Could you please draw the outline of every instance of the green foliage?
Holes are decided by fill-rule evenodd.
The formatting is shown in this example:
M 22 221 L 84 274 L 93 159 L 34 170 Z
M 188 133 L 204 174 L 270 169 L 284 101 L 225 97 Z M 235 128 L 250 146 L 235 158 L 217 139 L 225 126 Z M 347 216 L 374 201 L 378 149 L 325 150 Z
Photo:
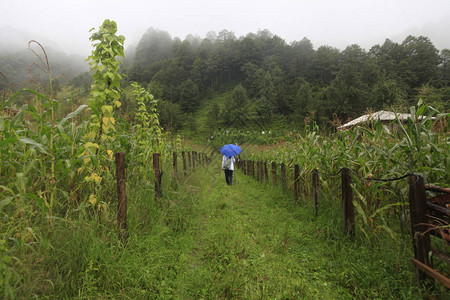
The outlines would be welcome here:
M 72 81 L 71 81 L 74 87 L 82 89 L 84 92 L 88 92 L 92 83 L 92 77 L 89 73 L 85 72 L 73 78 Z
M 362 178 L 395 178 L 411 173 L 421 174 L 428 183 L 444 186 L 449 182 L 448 135 L 448 114 L 441 114 L 432 108 L 424 105 L 420 102 L 418 107 L 410 107 L 411 116 L 406 125 L 397 120 L 389 126 L 378 123 L 371 124 L 372 129 L 362 126 L 350 130 L 338 132 L 331 136 L 323 135 L 319 133 L 318 127 L 307 128 L 306 134 L 296 135 L 291 139 L 285 136 L 285 143 L 271 146 L 246 145 L 241 155 L 242 159 L 271 162 L 284 163 L 292 169 L 294 164 L 298 164 L 301 170 L 300 174 L 302 182 L 309 182 L 312 170 L 317 168 L 323 181 L 332 180 L 325 174 L 334 174 L 344 167 L 350 168 L 356 172 L 362 177 L 354 176 L 355 205 L 359 221 L 358 226 L 362 233 L 371 241 L 384 233 L 397 241 L 400 228 L 408 225 L 399 222 L 404 222 L 406 202 L 408 189 L 404 181 L 388 183 L 382 182 L 373 182 Z M 324 190 L 331 188 L 324 183 Z M 391 217 L 397 215 L 397 220 Z
M 94 32 L 90 38 L 95 48 L 92 53 L 88 58 L 90 67 L 93 74 L 93 83 L 91 88 L 89 105 L 93 113 L 91 123 L 93 130 L 89 140 L 98 142 L 107 140 L 109 129 L 114 130 L 115 119 L 113 113 L 114 107 L 120 107 L 121 104 L 119 100 L 121 95 L 121 90 L 120 83 L 122 77 L 119 73 L 120 62 L 115 57 L 124 55 L 123 49 L 124 37 L 114 35 L 117 31 L 117 24 L 113 21 L 105 20 L 98 32 Z
M 183 126 L 184 116 L 179 104 L 175 104 L 165 100 L 159 100 L 158 107 L 158 113 L 161 125 L 165 128 L 171 131 L 175 131 L 180 130 Z
M 188 112 L 192 112 L 198 109 L 199 99 L 199 91 L 197 85 L 190 79 L 188 79 L 182 83 L 180 87 L 180 105 L 183 111 Z
M 247 93 L 245 89 L 242 85 L 237 85 L 234 89 L 227 100 L 222 109 L 221 116 L 222 123 L 225 128 L 235 128 L 244 127 L 248 122 L 254 112 L 254 107 L 248 98 Z M 218 105 L 213 107 L 210 113 L 210 118 L 216 117 L 216 120 L 220 120 L 217 112 L 218 108 Z M 213 128 L 217 128 L 217 125 L 213 127 Z
M 111 204 L 117 195 L 114 176 L 113 151 L 121 150 L 127 153 L 127 164 L 135 177 L 134 182 L 140 182 L 142 191 L 152 191 L 148 187 L 152 174 L 151 167 L 147 162 L 153 151 L 162 153 L 161 164 L 168 177 L 172 177 L 168 162 L 172 149 L 159 124 L 156 103 L 152 95 L 136 83 L 132 84 L 132 94 L 137 103 L 133 117 L 125 122 L 116 117 L 122 91 L 120 84 L 119 64 L 114 56 L 123 54 L 123 37 L 115 37 L 116 25 L 107 19 L 91 39 L 96 47 L 90 57 L 93 70 L 93 83 L 89 105 L 82 103 L 83 99 L 55 100 L 70 94 L 70 87 L 64 86 L 55 89 L 49 61 L 33 50 L 41 63 L 34 65 L 49 78 L 43 92 L 25 88 L 15 94 L 5 93 L 0 106 L 0 296 L 6 299 L 24 299 L 56 296 L 63 298 L 90 297 L 94 293 L 100 293 L 108 284 L 104 272 L 122 249 L 118 249 L 115 219 L 116 213 Z M 156 203 L 148 200 L 155 196 L 148 192 L 145 196 L 146 203 L 153 202 L 152 216 L 156 215 Z M 173 146 L 182 151 L 183 146 L 179 137 Z M 88 106 L 91 114 L 87 113 Z
M 42 86 L 47 86 L 49 82 L 46 82 L 47 76 L 43 77 L 41 72 L 29 67 L 35 62 L 35 56 L 33 53 L 26 49 L 27 45 L 23 44 L 20 49 L 10 53 L 2 53 L 0 50 L 0 71 L 5 77 L 0 76 L 0 91 L 4 91 L 11 87 L 15 91 L 17 91 L 23 87 L 27 87 L 32 89 L 36 88 L 35 82 Z M 47 57 L 51 63 L 51 67 L 54 78 L 59 78 L 62 82 L 66 82 L 66 78 L 73 78 L 88 70 L 88 66 L 83 60 L 83 56 L 73 55 L 69 55 L 65 53 L 59 52 L 50 48 L 46 49 Z M 3 45 L 8 45 L 8 41 L 3 40 Z
M 134 136 L 136 147 L 136 155 L 143 164 L 144 164 L 147 158 L 153 153 L 158 153 L 162 150 L 161 146 L 162 132 L 159 122 L 156 105 L 157 102 L 152 95 L 137 83 L 133 81 L 132 85 L 133 89 L 132 93 L 137 103 L 137 108 L 134 119 L 135 123 L 134 128 Z
M 402 42 L 402 47 L 405 52 L 405 57 L 399 64 L 400 71 L 404 74 L 401 74 L 402 78 L 405 82 L 409 83 L 411 87 L 417 87 L 428 82 L 431 79 L 437 77 L 437 71 L 439 60 L 438 51 L 428 37 L 421 36 L 417 37 L 409 36 Z
M 320 134 L 315 122 L 302 134 L 286 131 L 287 121 L 279 114 L 296 101 L 315 108 L 324 97 L 314 84 L 325 85 L 338 72 L 339 50 L 324 49 L 323 78 L 312 72 L 299 85 L 295 73 L 304 67 L 315 69 L 309 59 L 318 59 L 307 39 L 297 46 L 296 65 L 280 54 L 291 49 L 283 40 L 267 31 L 239 40 L 228 30 L 199 43 L 166 40 L 171 50 L 161 55 L 169 60 L 163 63 L 154 61 L 145 75 L 161 100 L 157 108 L 153 95 L 135 82 L 129 87 L 130 93 L 123 92 L 117 57 L 123 56 L 123 36 L 116 36 L 117 25 L 107 19 L 91 37 L 95 49 L 90 57 L 93 81 L 88 105 L 78 98 L 65 101 L 70 89 L 53 80 L 48 60 L 42 59 L 41 69 L 49 79 L 47 84 L 37 89 L 23 89 L 15 94 L 3 93 L 0 109 L 0 296 L 6 299 L 58 298 L 161 298 L 241 298 L 250 299 L 273 298 L 397 298 L 411 299 L 421 295 L 411 281 L 410 262 L 410 241 L 403 241 L 397 230 L 404 211 L 403 185 L 354 181 L 359 228 L 373 243 L 361 237 L 354 244 L 342 239 L 336 225 L 340 222 L 336 188 L 323 179 L 324 212 L 314 221 L 310 215 L 310 203 L 300 208 L 276 188 L 262 191 L 260 185 L 249 178 L 238 177 L 232 190 L 221 184 L 217 164 L 199 171 L 189 170 L 189 176 L 182 180 L 174 179 L 171 157 L 172 151 L 186 149 L 180 136 L 174 135 L 170 143 L 159 123 L 174 127 L 183 122 L 194 130 L 213 132 L 212 148 L 225 143 L 267 144 L 263 147 L 244 145 L 243 157 L 286 162 L 289 168 L 295 163 L 301 164 L 303 180 L 314 167 L 331 173 L 346 165 L 365 176 L 398 176 L 406 171 L 424 174 L 427 182 L 438 184 L 448 182 L 448 114 L 439 114 L 432 107 L 422 106 L 410 109 L 414 116 L 407 125 L 399 124 L 399 132 L 376 123 L 373 129 L 360 128 L 353 132 L 340 132 L 333 138 Z M 126 152 L 129 239 L 126 247 L 118 243 L 117 234 L 113 153 L 118 150 Z M 367 57 L 356 47 L 351 47 L 345 58 L 365 68 L 355 76 L 358 85 L 384 81 L 370 81 L 378 72 L 362 62 Z M 160 152 L 164 178 L 163 185 L 165 198 L 155 201 L 150 158 L 153 151 Z M 424 86 L 422 96 L 426 102 L 446 99 L 446 89 L 429 90 Z M 200 99 L 207 89 L 223 87 L 227 81 L 225 88 L 217 93 L 208 91 L 218 102 L 205 104 Z M 254 111 L 251 103 L 256 99 L 278 111 L 269 116 L 267 111 Z M 250 94 L 237 82 L 254 75 L 256 87 Z M 193 102 L 199 105 L 206 118 L 197 118 Z M 78 87 L 86 87 L 86 76 L 74 82 Z M 231 127 L 245 125 L 248 129 L 227 128 L 215 130 L 224 124 Z M 435 134 L 435 124 L 439 122 L 442 134 Z M 185 115 L 180 105 L 193 110 Z M 290 79 L 296 82 L 291 95 Z M 138 56 L 145 58 L 144 46 Z M 305 116 L 305 111 L 291 110 Z M 224 123 L 225 118 L 238 120 Z M 398 87 L 394 82 L 387 89 Z M 295 70 L 286 71 L 291 64 Z
M 226 186 L 217 168 L 217 160 L 211 166 L 192 173 L 188 181 L 162 200 L 162 207 L 148 200 L 152 192 L 131 173 L 129 182 L 138 182 L 130 187 L 129 229 L 131 233 L 126 249 L 116 243 L 114 234 L 96 222 L 58 222 L 48 236 L 53 246 L 43 244 L 38 253 L 46 253 L 35 266 L 36 277 L 24 279 L 26 283 L 42 278 L 39 285 L 29 284 L 15 295 L 19 298 L 44 297 L 73 298 L 78 299 L 87 298 L 184 299 L 195 298 L 214 299 L 229 298 L 262 299 L 290 299 L 294 298 L 321 299 L 325 298 L 342 299 L 358 298 L 365 299 L 421 299 L 420 289 L 414 284 L 409 258 L 412 254 L 409 239 L 400 240 L 402 247 L 393 247 L 389 240 L 381 239 L 375 247 L 363 241 L 351 242 L 343 238 L 335 223 L 336 219 L 324 213 L 315 220 L 311 215 L 311 204 L 296 205 L 277 188 L 266 187 L 263 191 L 259 183 L 238 173 L 232 190 Z M 327 213 L 336 209 L 330 202 L 326 204 Z
M 109 170 L 105 166 L 112 158 L 116 146 L 114 133 L 115 131 L 116 117 L 113 109 L 121 107 L 121 87 L 120 83 L 123 77 L 119 74 L 120 63 L 116 57 L 124 56 L 123 42 L 125 38 L 122 36 L 116 36 L 117 28 L 117 24 L 113 21 L 105 20 L 97 32 L 92 33 L 90 39 L 93 43 L 94 49 L 88 58 L 90 67 L 93 74 L 93 81 L 91 87 L 89 102 L 89 107 L 92 113 L 90 123 L 90 132 L 84 136 L 85 141 L 83 155 L 87 156 L 84 161 L 86 166 L 82 167 L 90 174 L 85 177 L 85 181 L 91 184 L 91 194 L 88 201 L 95 206 L 103 200 L 103 188 L 102 181 L 108 176 L 112 176 L 106 171 Z
M 381 110 L 394 106 L 406 109 L 425 83 L 439 89 L 449 84 L 450 76 L 445 77 L 449 70 L 445 51 L 441 52 L 441 62 L 437 50 L 427 37 L 408 37 L 400 45 L 387 39 L 383 44 L 373 46 L 368 52 L 357 45 L 350 45 L 342 51 L 328 46 L 322 46 L 315 50 L 309 40 L 296 41 L 289 45 L 279 37 L 265 29 L 237 39 L 232 32 L 225 30 L 217 34 L 212 32 L 202 40 L 191 38 L 183 40 L 173 39 L 165 32 L 149 29 L 140 42 L 135 60 L 127 73 L 131 79 L 151 85 L 151 89 L 159 99 L 178 105 L 185 114 L 177 115 L 180 120 L 171 124 L 182 124 L 187 131 L 197 132 L 204 125 L 192 124 L 193 119 L 208 119 L 208 111 L 219 98 L 218 94 L 227 94 L 240 85 L 245 88 L 249 102 L 253 103 L 251 116 L 244 125 L 240 119 L 234 126 L 240 129 L 258 124 L 261 130 L 270 125 L 273 119 L 282 118 L 299 129 L 312 120 L 322 125 L 337 119 L 344 120 L 357 117 L 369 110 Z M 218 102 L 221 112 L 219 123 L 223 126 L 230 123 L 230 114 L 224 110 L 222 103 Z M 438 107 L 445 107 L 446 100 L 436 96 L 433 104 Z M 299 86 L 299 77 L 304 85 Z

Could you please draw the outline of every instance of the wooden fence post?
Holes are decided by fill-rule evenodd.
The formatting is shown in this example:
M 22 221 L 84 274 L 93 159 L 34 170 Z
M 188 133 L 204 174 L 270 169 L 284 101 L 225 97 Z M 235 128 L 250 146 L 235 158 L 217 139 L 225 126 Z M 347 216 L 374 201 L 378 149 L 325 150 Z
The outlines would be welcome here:
M 191 170 L 192 166 L 192 162 L 191 151 L 188 151 L 188 157 L 189 167 Z
M 276 169 L 277 165 L 276 162 L 272 162 L 272 168 L 271 172 L 272 174 L 272 179 L 273 185 L 276 185 L 277 184 L 277 180 Z
M 248 160 L 246 160 L 246 172 L 248 176 L 251 176 L 251 172 L 250 161 Z
M 263 163 L 261 160 L 259 163 L 260 176 L 260 180 L 258 181 L 263 182 L 264 180 L 264 174 Z
M 197 153 L 194 151 L 192 151 L 192 168 L 195 169 L 196 167 Z
M 178 174 L 177 159 L 177 153 L 175 152 L 173 152 L 173 166 L 174 178 L 176 179 L 178 178 Z
M 316 169 L 314 169 L 312 173 L 312 185 L 314 201 L 314 215 L 317 216 L 318 214 L 318 187 L 319 179 L 318 170 Z
M 259 163 L 261 162 L 257 161 L 256 164 L 256 177 L 257 181 L 260 181 L 260 172 Z
M 341 177 L 342 191 L 343 221 L 344 233 L 348 235 L 352 240 L 354 239 L 355 229 L 355 218 L 353 202 L 353 195 L 351 185 L 352 179 L 351 181 L 351 176 L 350 169 L 343 167 Z
M 264 182 L 267 183 L 269 182 L 268 176 L 269 178 L 268 172 L 267 163 L 268 162 L 264 161 Z
M 281 163 L 281 175 L 282 187 L 284 192 L 287 192 L 287 188 L 286 175 L 286 167 L 284 163 Z
M 186 176 L 187 165 L 186 164 L 186 158 L 185 151 L 182 151 L 183 167 L 184 176 Z
M 300 195 L 300 185 L 299 181 L 300 173 L 299 166 L 300 165 L 296 164 L 294 166 L 294 197 L 296 202 L 299 201 Z
M 154 153 L 153 156 L 153 164 L 155 180 L 155 194 L 156 198 L 162 198 L 162 188 L 161 183 L 162 179 L 160 167 L 159 158 L 161 154 L 159 153 Z
M 259 162 L 260 176 L 260 180 L 258 181 L 263 182 L 264 182 L 264 173 L 263 162 L 261 161 Z
M 259 181 L 262 182 L 264 181 L 263 166 L 263 162 L 261 161 L 259 161 Z
M 119 239 L 121 243 L 126 244 L 127 240 L 127 203 L 125 187 L 125 154 L 122 152 L 115 154 L 116 174 L 117 185 L 118 197 L 118 212 L 117 219 L 118 225 Z
M 423 176 L 417 175 L 409 175 L 409 201 L 410 207 L 411 229 L 412 234 L 415 259 L 428 266 L 432 267 L 428 254 L 431 250 L 431 246 L 429 234 L 423 234 L 427 229 L 426 225 L 428 222 L 427 216 L 428 211 L 426 203 L 426 196 Z M 417 268 L 416 269 L 416 276 L 419 281 L 424 281 L 428 278 L 426 274 Z

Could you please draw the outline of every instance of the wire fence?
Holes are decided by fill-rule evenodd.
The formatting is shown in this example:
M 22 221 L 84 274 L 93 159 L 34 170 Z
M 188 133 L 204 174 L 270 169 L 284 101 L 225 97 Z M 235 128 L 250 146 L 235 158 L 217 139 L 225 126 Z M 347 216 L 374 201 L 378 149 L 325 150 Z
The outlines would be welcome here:
M 401 200 L 401 207 L 405 213 L 408 205 L 410 218 L 414 252 L 412 263 L 416 269 L 416 278 L 422 282 L 426 282 L 430 277 L 443 284 L 446 288 L 450 289 L 450 279 L 433 268 L 433 263 L 430 257 L 434 255 L 445 262 L 450 263 L 450 255 L 443 253 L 440 249 L 431 248 L 430 235 L 443 239 L 449 244 L 450 240 L 450 188 L 441 187 L 432 185 L 425 185 L 423 176 L 409 172 L 400 176 L 389 178 L 378 178 L 370 176 L 366 177 L 348 168 L 341 168 L 338 172 L 331 173 L 316 169 L 312 170 L 312 193 L 314 201 L 314 213 L 317 217 L 319 204 L 319 173 L 323 177 L 336 177 L 340 175 L 341 179 L 342 214 L 344 234 L 348 236 L 353 240 L 355 236 L 355 209 L 353 196 L 352 177 L 365 181 L 384 182 L 396 182 L 408 179 L 409 193 L 407 202 Z M 245 174 L 255 177 L 258 181 L 268 182 L 268 174 L 261 175 L 262 172 L 268 172 L 265 162 L 256 162 L 257 172 L 255 172 L 255 161 L 243 161 L 239 166 Z M 293 187 L 295 201 L 299 203 L 300 185 L 299 165 L 293 165 L 293 175 L 291 184 L 286 184 L 287 177 L 285 164 L 281 163 L 280 168 L 283 190 L 287 192 L 287 187 Z M 277 164 L 273 162 L 271 171 L 274 184 L 277 184 Z M 446 198 L 441 196 L 427 199 L 426 190 L 436 193 L 447 194 Z M 442 199 L 448 199 L 447 207 L 442 206 Z M 440 203 L 430 202 L 435 198 L 439 199 Z

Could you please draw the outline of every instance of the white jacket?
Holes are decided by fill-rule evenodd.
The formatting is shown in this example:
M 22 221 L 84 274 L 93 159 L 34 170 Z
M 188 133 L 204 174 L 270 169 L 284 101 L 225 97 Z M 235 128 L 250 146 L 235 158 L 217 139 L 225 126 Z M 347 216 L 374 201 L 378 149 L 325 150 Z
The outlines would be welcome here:
M 235 158 L 233 155 L 231 158 L 231 165 L 229 169 L 230 170 L 234 170 L 234 166 Z M 228 157 L 224 155 L 222 161 L 222 169 L 224 169 L 224 167 L 225 159 Z

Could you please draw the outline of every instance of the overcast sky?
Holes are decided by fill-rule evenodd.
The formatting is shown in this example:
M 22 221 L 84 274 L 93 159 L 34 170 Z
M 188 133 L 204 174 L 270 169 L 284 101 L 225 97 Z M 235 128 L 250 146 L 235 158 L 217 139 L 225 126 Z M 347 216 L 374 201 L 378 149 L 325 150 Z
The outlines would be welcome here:
M 251 32 L 255 33 L 261 29 L 266 29 L 284 39 L 289 43 L 306 37 L 311 40 L 315 49 L 324 44 L 336 47 L 342 50 L 350 44 L 358 44 L 367 50 L 373 45 L 383 43 L 386 37 L 400 43 L 408 34 L 428 36 L 438 49 L 450 48 L 450 0 L 264 0 L 229 0 L 225 1 L 211 0 L 68 0 L 5 0 L 0 11 L 0 30 L 8 31 L 5 26 L 23 31 L 32 32 L 36 39 L 44 38 L 57 42 L 60 48 L 66 52 L 86 55 L 90 54 L 89 30 L 94 27 L 98 28 L 106 18 L 117 21 L 120 34 L 126 36 L 126 46 L 137 43 L 147 28 L 152 27 L 169 32 L 171 36 L 184 39 L 189 33 L 204 38 L 208 31 L 220 32 L 223 28 L 232 31 L 239 37 Z

